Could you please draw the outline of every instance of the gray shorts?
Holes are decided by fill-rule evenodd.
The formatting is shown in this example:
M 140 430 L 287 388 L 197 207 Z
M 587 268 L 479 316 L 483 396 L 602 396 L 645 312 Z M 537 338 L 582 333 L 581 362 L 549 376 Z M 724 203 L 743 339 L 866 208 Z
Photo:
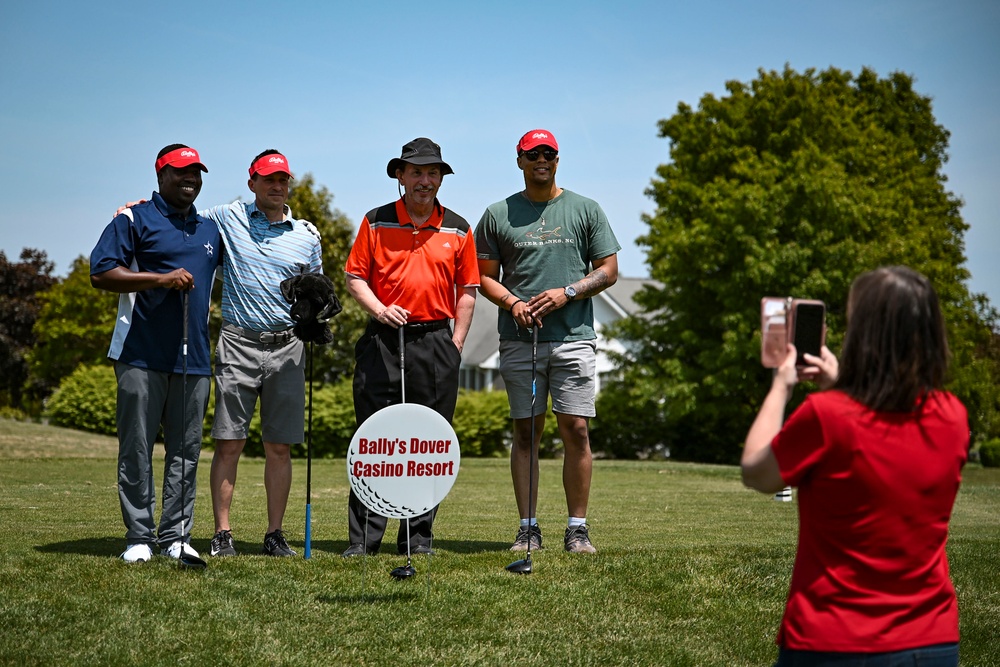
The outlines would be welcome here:
M 305 382 L 305 347 L 302 341 L 294 337 L 283 343 L 261 343 L 242 335 L 229 325 L 224 325 L 217 346 L 215 364 L 216 404 L 212 435 L 215 439 L 240 440 L 247 438 L 251 421 L 260 397 L 262 434 L 264 442 L 280 444 L 295 444 L 304 442 Z
M 553 412 L 584 417 L 595 417 L 596 375 L 596 340 L 564 342 L 538 342 L 536 368 L 536 388 L 535 414 L 542 414 L 546 411 L 547 398 L 551 393 Z M 500 357 L 499 370 L 506 386 L 511 418 L 522 419 L 531 416 L 532 391 L 531 362 L 532 342 L 501 340 L 500 345 Z

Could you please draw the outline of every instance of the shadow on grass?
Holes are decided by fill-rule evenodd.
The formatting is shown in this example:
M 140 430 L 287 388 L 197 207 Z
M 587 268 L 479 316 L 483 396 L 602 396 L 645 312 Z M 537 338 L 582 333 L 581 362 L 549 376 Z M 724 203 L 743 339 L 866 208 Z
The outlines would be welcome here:
M 118 557 L 126 547 L 125 540 L 120 537 L 94 537 L 57 542 L 34 546 L 35 550 L 42 553 L 53 553 L 86 555 L 98 557 Z M 464 540 L 435 540 L 434 549 L 443 552 L 470 554 L 508 551 L 509 544 L 504 542 Z M 313 540 L 310 547 L 315 551 L 339 554 L 348 548 L 349 542 L 338 540 Z M 239 555 L 261 555 L 263 539 L 259 542 L 237 541 L 234 544 Z M 195 538 L 191 543 L 197 550 L 207 552 L 209 548 L 210 538 L 199 539 Z M 397 555 L 394 541 L 384 543 L 379 555 Z M 301 557 L 304 546 L 303 540 L 290 542 Z
M 125 548 L 124 538 L 116 537 L 95 537 L 66 541 L 34 546 L 37 552 L 86 555 L 98 557 L 118 557 Z
M 452 540 L 436 539 L 432 547 L 437 551 L 467 554 L 505 551 L 509 549 L 510 543 L 490 541 Z M 311 544 L 312 550 L 317 551 L 336 553 L 341 553 L 347 549 L 349 545 L 348 541 L 330 540 L 318 540 L 312 539 Z M 390 534 L 387 530 L 387 534 L 378 553 L 372 555 L 397 555 L 405 557 L 405 553 L 397 554 L 395 539 L 395 533 Z M 304 547 L 304 540 L 288 542 L 301 553 L 300 547 Z

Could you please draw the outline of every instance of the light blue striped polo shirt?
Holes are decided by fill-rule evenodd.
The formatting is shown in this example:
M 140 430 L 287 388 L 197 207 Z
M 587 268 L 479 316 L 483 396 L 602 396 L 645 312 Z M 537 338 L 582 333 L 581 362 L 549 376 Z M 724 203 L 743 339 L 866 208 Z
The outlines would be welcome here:
M 322 272 L 322 255 L 319 240 L 309 232 L 301 221 L 292 218 L 290 209 L 286 206 L 283 221 L 271 223 L 255 204 L 236 201 L 230 204 L 215 207 L 199 213 L 218 224 L 224 246 L 222 307 L 222 321 L 256 331 L 283 331 L 291 328 L 294 324 L 289 315 L 290 304 L 281 295 L 280 284 L 285 279 L 303 272 Z

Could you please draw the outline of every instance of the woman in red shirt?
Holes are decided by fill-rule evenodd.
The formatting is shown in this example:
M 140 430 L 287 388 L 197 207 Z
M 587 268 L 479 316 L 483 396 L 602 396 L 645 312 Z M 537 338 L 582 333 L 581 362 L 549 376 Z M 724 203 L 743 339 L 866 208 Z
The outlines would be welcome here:
M 949 522 L 968 451 L 969 430 L 966 410 L 956 397 L 942 389 L 949 356 L 944 323 L 936 293 L 926 277 L 906 267 L 888 267 L 864 273 L 853 282 L 848 301 L 848 322 L 841 362 L 824 346 L 820 357 L 804 355 L 810 366 L 796 370 L 796 349 L 791 345 L 747 438 L 742 458 L 742 479 L 747 486 L 769 494 L 791 485 L 799 488 L 799 540 L 787 604 L 777 640 L 780 647 L 777 667 L 833 665 L 958 665 L 958 609 L 945 551 Z M 781 425 L 785 405 L 798 379 L 814 379 L 823 391 L 813 394 Z

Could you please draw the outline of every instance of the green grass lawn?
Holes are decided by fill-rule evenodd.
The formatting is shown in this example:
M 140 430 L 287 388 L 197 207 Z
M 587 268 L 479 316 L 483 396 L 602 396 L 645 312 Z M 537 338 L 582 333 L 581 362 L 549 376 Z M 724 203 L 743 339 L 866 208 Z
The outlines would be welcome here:
M 506 460 L 467 459 L 435 522 L 437 555 L 415 557 L 416 578 L 394 581 L 388 572 L 406 561 L 394 553 L 396 521 L 390 521 L 386 554 L 343 561 L 338 554 L 347 546 L 347 480 L 344 460 L 313 462 L 313 558 L 273 559 L 257 555 L 265 527 L 262 459 L 241 462 L 232 515 L 239 557 L 211 560 L 204 571 L 181 571 L 165 557 L 131 567 L 116 558 L 124 547 L 115 476 L 116 443 L 113 439 L 32 424 L 0 420 L 0 663 L 7 665 L 622 665 L 771 665 L 777 653 L 774 642 L 790 575 L 796 536 L 795 503 L 779 503 L 741 487 L 736 467 L 660 462 L 596 462 L 589 520 L 598 555 L 581 557 L 562 551 L 565 509 L 558 461 L 542 461 L 539 515 L 547 549 L 533 553 L 534 574 L 516 577 L 503 568 L 517 556 L 507 551 L 517 523 Z M 949 551 L 960 602 L 963 665 L 1000 665 L 1000 470 L 968 466 L 955 512 Z M 200 467 L 193 545 L 206 554 L 212 530 L 208 451 Z M 305 461 L 298 461 L 285 526 L 291 545 L 301 553 L 305 508 Z

